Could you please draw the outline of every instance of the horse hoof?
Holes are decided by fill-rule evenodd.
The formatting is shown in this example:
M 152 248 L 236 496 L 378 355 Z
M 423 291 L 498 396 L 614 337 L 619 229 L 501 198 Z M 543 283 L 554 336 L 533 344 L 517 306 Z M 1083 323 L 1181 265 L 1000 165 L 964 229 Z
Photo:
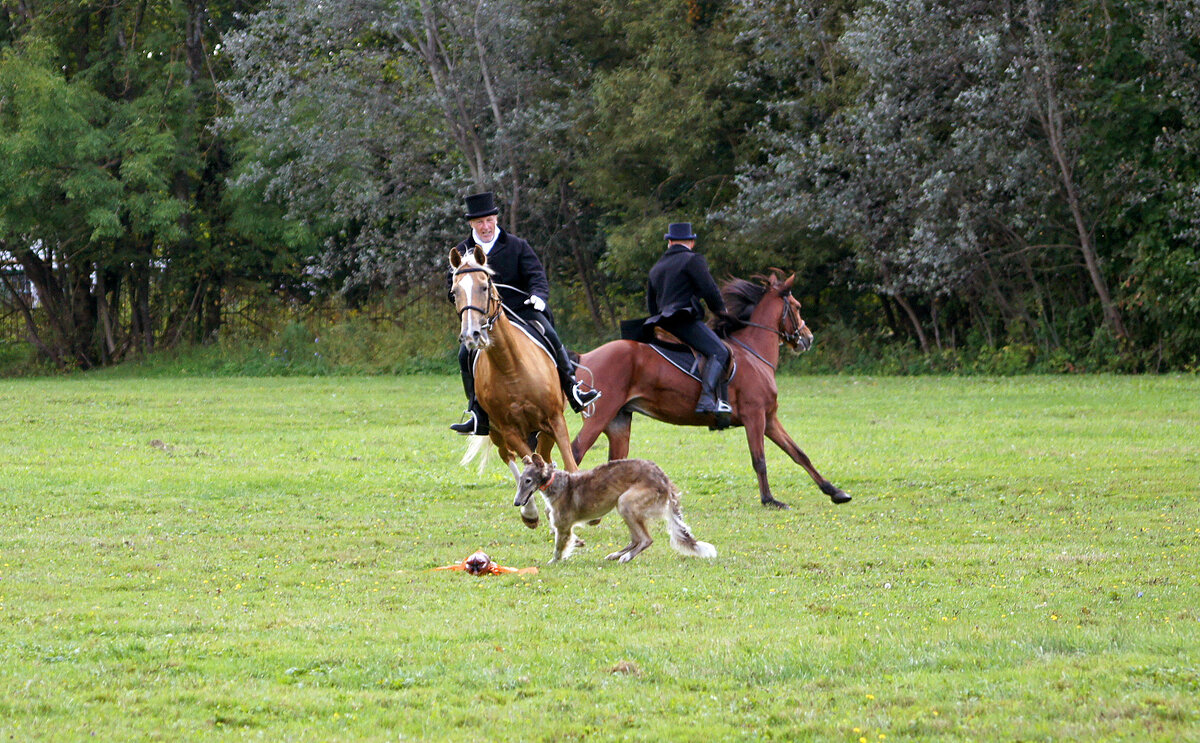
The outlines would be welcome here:
M 522 521 L 528 528 L 532 529 L 536 529 L 539 524 L 539 519 L 535 518 L 531 519 L 522 516 Z
M 762 505 L 767 508 L 773 508 L 779 510 L 790 510 L 790 506 L 785 503 L 772 498 L 772 499 L 763 500 Z
M 849 502 L 852 497 L 826 480 L 820 484 L 820 490 L 825 494 L 829 496 L 834 504 L 840 504 Z

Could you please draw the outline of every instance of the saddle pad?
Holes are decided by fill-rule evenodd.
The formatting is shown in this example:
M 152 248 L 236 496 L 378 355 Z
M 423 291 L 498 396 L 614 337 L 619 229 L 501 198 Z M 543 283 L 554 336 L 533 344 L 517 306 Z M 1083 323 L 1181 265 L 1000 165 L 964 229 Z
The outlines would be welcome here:
M 680 344 L 657 342 L 645 343 L 671 364 L 693 379 L 700 381 L 698 374 L 699 360 L 690 347 Z M 721 386 L 727 385 L 736 375 L 737 365 L 731 354 L 729 373 L 721 379 Z
M 508 317 L 512 325 L 526 335 L 547 355 L 553 365 L 558 366 L 554 355 L 550 349 L 548 342 L 541 333 L 534 332 L 525 321 L 514 313 L 508 313 Z M 471 362 L 473 374 L 478 362 L 479 352 L 472 352 Z

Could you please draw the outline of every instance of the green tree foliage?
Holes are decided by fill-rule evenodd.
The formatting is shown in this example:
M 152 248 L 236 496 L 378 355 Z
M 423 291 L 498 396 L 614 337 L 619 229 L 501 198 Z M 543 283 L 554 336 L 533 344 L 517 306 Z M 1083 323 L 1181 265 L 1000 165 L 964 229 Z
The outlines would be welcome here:
M 91 366 L 179 340 L 209 338 L 219 327 L 222 301 L 234 284 L 355 300 L 425 291 L 439 284 L 448 247 L 462 238 L 461 196 L 484 188 L 498 193 L 505 227 L 530 239 L 554 277 L 560 318 L 590 321 L 599 333 L 640 304 L 642 285 L 669 221 L 692 221 L 716 273 L 747 276 L 775 266 L 800 272 L 799 292 L 819 324 L 839 323 L 863 338 L 899 339 L 927 352 L 1002 348 L 1007 357 L 1132 370 L 1200 367 L 1200 0 L 668 0 L 470 0 L 260 0 L 34 3 L 0 0 L 0 279 L 0 299 L 44 355 L 64 366 Z M 36 285 L 36 299 L 15 282 L 19 274 Z
M 592 108 L 586 123 L 589 147 L 579 165 L 581 188 L 600 211 L 607 235 L 606 269 L 617 278 L 630 279 L 640 287 L 647 269 L 663 248 L 662 236 L 668 221 L 692 221 L 704 236 L 704 248 L 718 269 L 732 269 L 741 262 L 723 236 L 706 225 L 707 214 L 733 197 L 732 181 L 738 161 L 748 155 L 742 144 L 743 133 L 758 114 L 754 94 L 736 84 L 748 61 L 745 45 L 738 42 L 729 2 L 660 2 L 641 0 L 623 4 L 601 3 L 596 9 L 604 36 L 614 40 L 597 67 L 591 86 Z
M 203 338 L 218 329 L 223 288 L 229 280 L 294 275 L 296 266 L 281 260 L 279 245 L 270 245 L 270 260 L 235 231 L 221 178 L 228 165 L 227 144 L 208 129 L 217 107 L 213 80 L 221 69 L 217 55 L 220 27 L 232 21 L 232 4 L 192 2 L 125 2 L 5 5 L 5 42 L 0 54 L 0 194 L 0 252 L 34 284 L 33 295 L 10 286 L 3 299 L 25 317 L 27 336 L 53 361 L 63 367 L 88 367 L 182 340 Z
M 563 226 L 561 201 L 573 198 L 563 182 L 563 156 L 572 150 L 570 124 L 576 117 L 568 87 L 575 69 L 563 51 L 548 59 L 535 58 L 535 20 L 547 21 L 556 11 L 548 4 L 495 1 L 463 4 L 430 0 L 412 4 L 357 0 L 341 3 L 336 14 L 319 2 L 280 0 L 249 18 L 245 28 L 225 37 L 236 74 L 223 86 L 233 109 L 222 125 L 254 135 L 238 184 L 260 183 L 265 195 L 324 241 L 319 272 L 335 279 L 339 290 L 384 284 L 401 289 L 425 283 L 442 269 L 448 248 L 462 238 L 461 197 L 470 191 L 495 190 L 504 204 L 504 227 L 527 234 L 542 248 Z
M 1106 2 L 933 2 L 926 0 L 886 0 L 859 8 L 836 43 L 851 70 L 854 94 L 825 118 L 809 114 L 812 108 L 775 106 L 760 130 L 768 162 L 743 168 L 736 214 L 748 228 L 781 221 L 789 210 L 806 228 L 844 242 L 853 252 L 857 273 L 908 320 L 903 326 L 927 349 L 983 335 L 989 343 L 1037 342 L 1046 350 L 1122 349 L 1126 362 L 1141 366 L 1138 354 L 1156 345 L 1145 324 L 1128 325 L 1136 290 L 1153 272 L 1129 262 L 1133 235 L 1154 223 L 1153 213 L 1184 215 L 1188 198 L 1175 188 L 1175 209 L 1157 208 L 1156 188 L 1178 171 L 1194 171 L 1195 157 L 1176 145 L 1182 119 L 1173 97 L 1191 85 L 1167 81 L 1145 50 L 1157 27 L 1178 27 L 1186 12 L 1179 6 L 1150 3 L 1117 6 Z M 802 41 L 802 25 L 758 30 L 777 49 Z M 826 81 L 810 76 L 798 77 L 794 86 L 815 100 Z M 1171 229 L 1162 224 L 1144 244 L 1169 251 Z M 1170 48 L 1194 66 L 1195 52 L 1177 32 Z M 1179 337 L 1177 362 L 1196 353 L 1194 342 Z

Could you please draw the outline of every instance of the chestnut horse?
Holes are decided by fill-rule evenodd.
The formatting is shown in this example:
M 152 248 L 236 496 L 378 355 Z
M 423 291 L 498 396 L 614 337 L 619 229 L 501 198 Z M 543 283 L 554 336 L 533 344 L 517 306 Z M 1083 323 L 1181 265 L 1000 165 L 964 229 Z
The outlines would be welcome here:
M 565 398 L 560 386 L 556 365 L 546 350 L 508 319 L 482 249 L 477 246 L 470 255 L 464 256 L 452 248 L 449 259 L 453 270 L 451 291 L 461 321 L 459 339 L 468 349 L 479 350 L 474 373 L 476 398 L 490 419 L 490 439 L 517 480 L 521 473 L 520 459 L 533 453 L 530 443 L 536 435 L 538 455 L 549 462 L 553 445 L 557 445 L 563 459 L 563 469 L 573 473 L 578 470 L 564 417 Z M 532 529 L 539 523 L 535 499 L 529 499 L 521 513 L 523 521 Z M 483 436 L 474 436 L 462 463 L 470 462 L 486 444 Z
M 796 276 L 784 280 L 774 270 L 770 277 L 758 277 L 763 283 L 734 279 L 721 289 L 729 309 L 740 322 L 718 326 L 718 333 L 726 332 L 736 372 L 729 384 L 729 401 L 733 409 L 731 424 L 744 426 L 763 505 L 778 508 L 789 507 L 772 496 L 768 483 L 764 447 L 764 434 L 806 470 L 819 487 L 835 503 L 846 503 L 852 498 L 823 477 L 777 419 L 778 402 L 775 375 L 781 343 L 785 343 L 797 354 L 810 348 L 813 336 L 799 313 L 800 304 L 790 293 Z M 581 356 L 580 365 L 592 371 L 594 386 L 604 392 L 572 444 L 575 461 L 580 462 L 602 432 L 609 438 L 609 460 L 627 458 L 634 411 L 674 425 L 713 426 L 714 415 L 693 413 L 700 393 L 700 382 L 664 359 L 652 346 L 630 340 L 613 341 Z

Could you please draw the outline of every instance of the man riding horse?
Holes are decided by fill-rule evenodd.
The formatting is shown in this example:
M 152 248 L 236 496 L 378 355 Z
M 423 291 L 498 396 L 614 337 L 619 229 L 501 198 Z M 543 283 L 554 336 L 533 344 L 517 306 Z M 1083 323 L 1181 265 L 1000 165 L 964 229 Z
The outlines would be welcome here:
M 702 299 L 717 316 L 726 315 L 726 306 L 720 290 L 709 271 L 706 259 L 694 250 L 696 237 L 690 223 L 670 223 L 666 235 L 667 249 L 650 270 L 646 296 L 649 317 L 643 322 L 644 328 L 661 327 L 704 357 L 705 362 L 700 373 L 701 389 L 695 412 L 702 414 L 728 415 L 731 411 L 730 405 L 717 397 L 717 385 L 730 357 L 730 351 L 711 328 L 703 322 L 704 314 Z
M 487 266 L 494 271 L 493 281 L 507 310 L 543 334 L 552 348 L 561 386 L 573 410 L 578 413 L 600 396 L 599 390 L 582 390 L 574 375 L 574 367 L 553 326 L 548 306 L 549 286 L 544 268 L 527 241 L 500 228 L 497 223 L 498 209 L 495 205 L 493 193 L 485 192 L 465 197 L 467 219 L 472 235 L 457 245 L 459 253 L 468 253 L 478 245 L 487 256 Z M 450 426 L 451 430 L 466 435 L 487 435 L 489 431 L 488 416 L 476 400 L 473 368 L 476 353 L 461 345 L 458 354 L 463 384 L 468 401 L 468 420 Z

